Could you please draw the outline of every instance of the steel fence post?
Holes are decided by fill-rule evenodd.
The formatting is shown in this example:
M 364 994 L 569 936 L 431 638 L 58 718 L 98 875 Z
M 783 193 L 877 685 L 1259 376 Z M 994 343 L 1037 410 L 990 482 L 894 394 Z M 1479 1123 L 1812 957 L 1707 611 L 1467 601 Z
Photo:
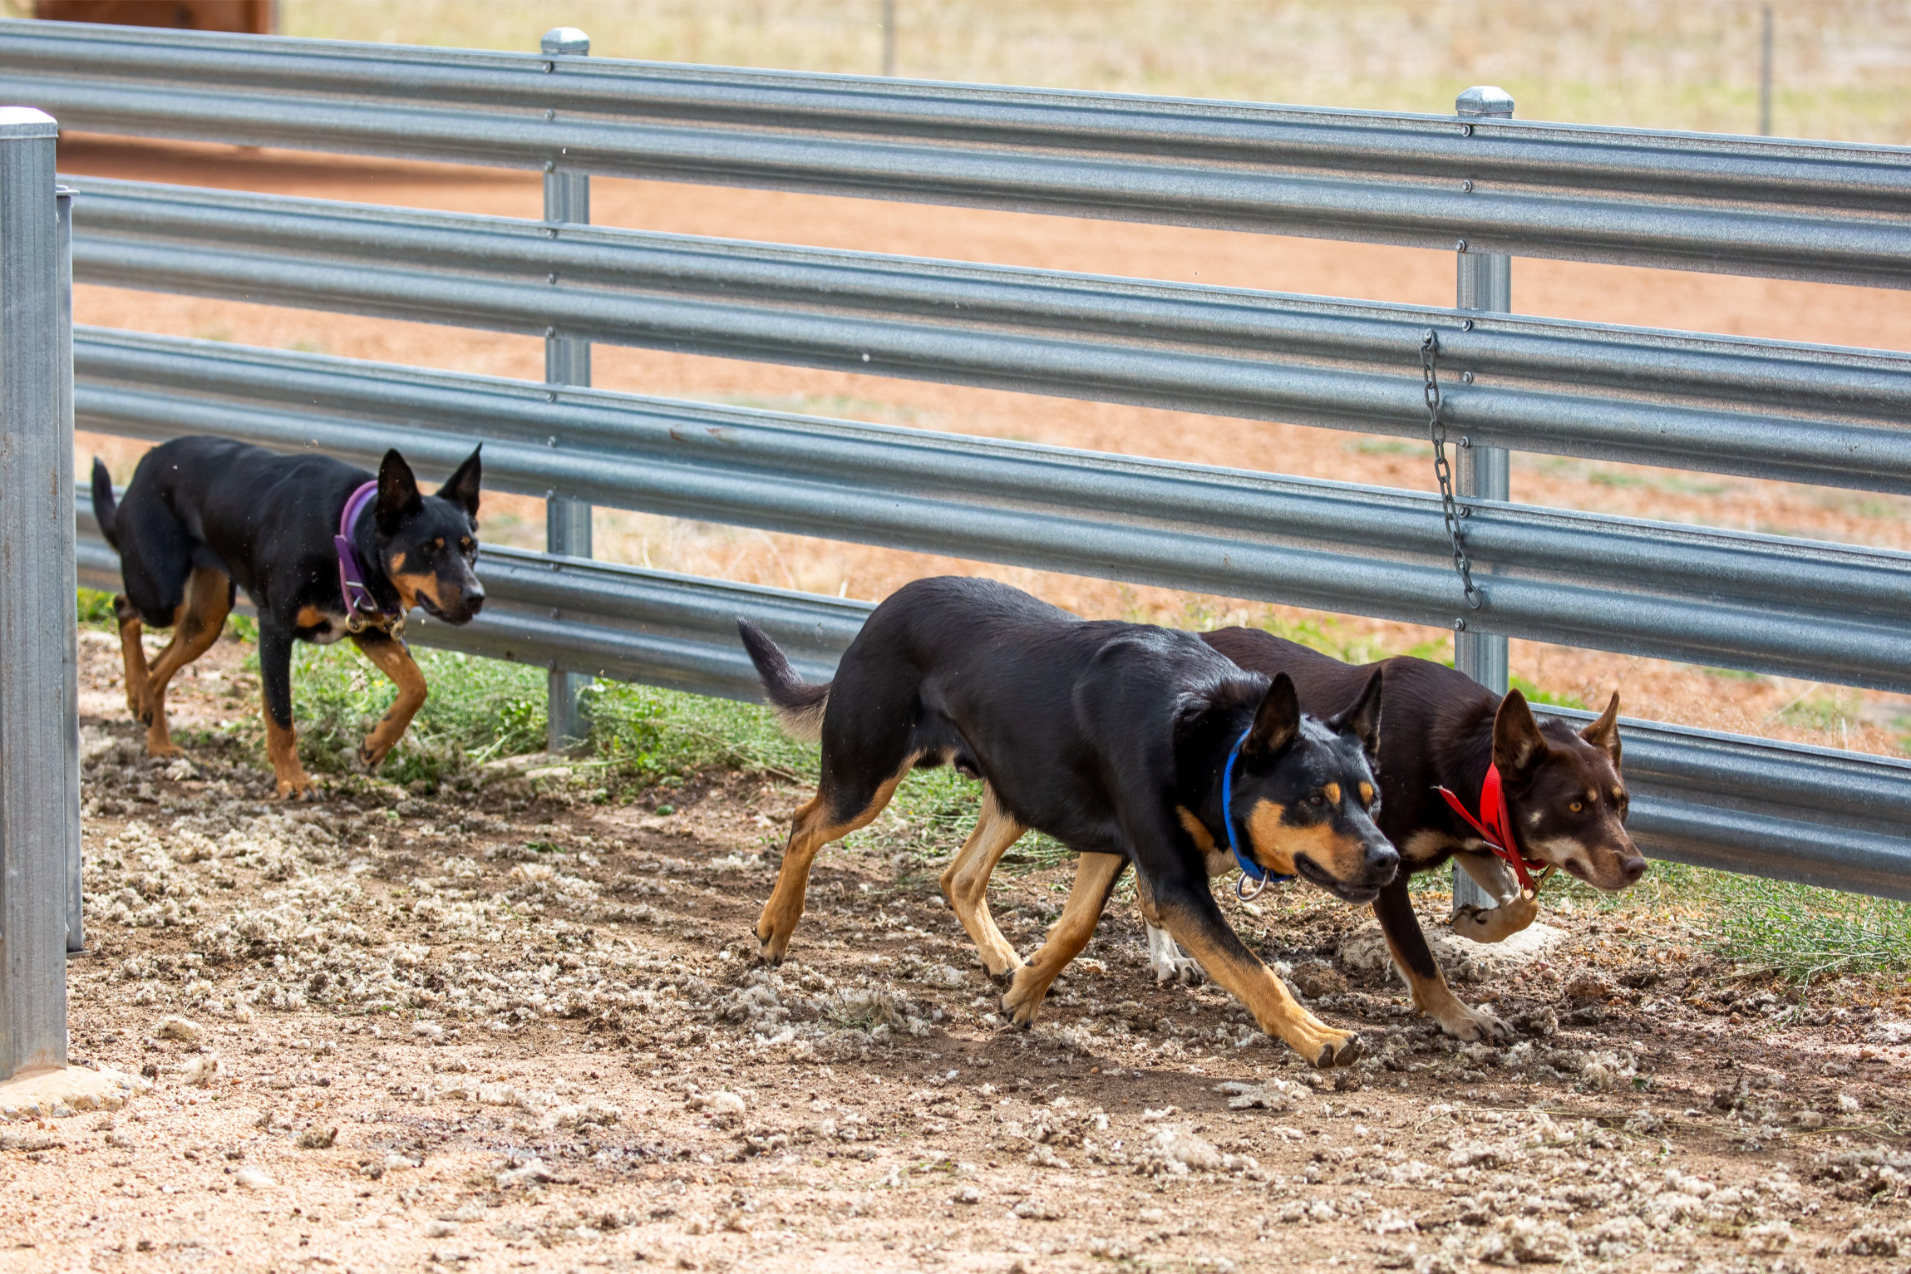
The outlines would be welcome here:
M 1465 310 L 1510 313 L 1510 256 L 1467 251 L 1463 242 L 1457 256 L 1457 307 Z M 1510 497 L 1510 454 L 1503 448 L 1474 446 L 1463 436 L 1459 441 L 1456 478 L 1458 496 L 1503 501 Z M 1496 693 L 1503 694 L 1508 690 L 1508 642 L 1506 636 L 1468 628 L 1454 633 L 1455 667 Z M 1458 96 L 1455 112 L 1463 118 L 1512 117 L 1515 102 L 1504 90 L 1491 86 L 1473 86 Z M 1492 907 L 1495 901 L 1456 865 L 1453 886 L 1454 905 Z M 1475 571 L 1490 572 L 1491 567 L 1475 562 Z
M 587 735 L 589 729 L 579 694 L 592 678 L 553 667 L 549 672 L 548 703 L 548 745 L 552 751 L 566 750 Z M 592 556 L 592 506 L 553 494 L 547 497 L 547 552 L 575 557 Z M 547 223 L 589 224 L 589 175 L 563 171 L 554 158 L 547 160 L 544 178 L 544 217 Z M 553 385 L 587 386 L 591 383 L 590 342 L 559 335 L 553 329 L 546 336 L 546 382 Z M 543 34 L 540 51 L 548 55 L 588 56 L 590 38 L 578 28 L 559 27 Z
M 67 1044 L 65 988 L 72 848 L 78 833 L 75 566 L 70 368 L 70 330 L 63 329 L 55 171 L 57 124 L 35 108 L 0 107 L 0 599 L 0 649 L 8 653 L 0 668 L 0 1079 L 65 1064 Z
M 67 617 L 69 657 L 64 661 L 66 702 L 74 704 L 74 725 L 65 732 L 67 804 L 74 813 L 66 828 L 68 875 L 66 947 L 71 954 L 84 950 L 82 837 L 77 812 L 80 806 L 80 773 L 77 719 L 77 607 L 69 607 Z M 72 311 L 71 217 L 73 190 L 66 187 L 56 188 L 57 275 L 55 289 L 58 308 L 57 336 L 60 343 L 57 385 L 59 396 L 55 419 L 69 441 L 73 430 L 74 406 Z M 64 561 L 73 561 L 76 554 L 76 535 L 69 527 L 62 552 Z M 77 576 L 68 582 L 76 590 Z M 71 457 L 70 443 L 63 455 Z

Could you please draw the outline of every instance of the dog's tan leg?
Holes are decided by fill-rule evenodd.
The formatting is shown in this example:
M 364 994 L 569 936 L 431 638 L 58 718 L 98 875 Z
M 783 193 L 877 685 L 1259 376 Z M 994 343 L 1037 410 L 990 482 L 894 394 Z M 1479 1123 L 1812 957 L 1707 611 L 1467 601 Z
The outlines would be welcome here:
M 398 686 L 397 699 L 362 744 L 360 758 L 368 769 L 376 769 L 404 734 L 414 716 L 427 699 L 427 689 L 424 677 L 405 645 L 384 632 L 368 631 L 353 635 L 357 647 Z
M 114 603 L 122 649 L 125 689 L 128 708 L 132 716 L 143 724 L 147 720 L 146 703 L 150 673 L 142 643 L 143 623 L 127 598 L 116 594 Z
M 1466 1041 L 1503 1037 L 1508 1028 L 1489 1013 L 1468 1007 L 1454 995 L 1427 945 L 1408 896 L 1406 877 L 1400 876 L 1383 889 L 1373 905 L 1394 962 L 1409 989 L 1414 1005 L 1434 1020 L 1449 1034 Z
M 1088 944 L 1111 892 L 1128 860 L 1119 855 L 1094 853 L 1079 855 L 1076 874 L 1062 914 L 1052 927 L 1046 940 L 1025 966 L 1015 971 L 1009 990 L 1002 996 L 1001 1013 L 1019 1027 L 1030 1027 L 1054 979 Z
M 1437 1022 L 1447 1034 L 1468 1042 L 1501 1037 L 1509 1029 L 1488 1011 L 1469 1007 L 1454 994 L 1436 964 L 1430 977 L 1414 970 L 1391 934 L 1387 934 L 1389 948 L 1395 964 L 1408 986 L 1414 1006 Z
M 1326 1026 L 1298 1003 L 1278 976 L 1227 932 L 1232 941 L 1219 940 L 1213 924 L 1205 923 L 1180 908 L 1164 910 L 1165 927 L 1175 940 L 1196 958 L 1210 977 L 1247 1007 L 1262 1031 L 1280 1038 L 1311 1064 L 1323 1069 L 1353 1064 L 1361 1054 L 1362 1042 L 1358 1034 Z M 1225 929 L 1217 911 L 1215 919 Z
M 230 612 L 231 582 L 226 573 L 209 567 L 193 571 L 187 582 L 186 598 L 176 612 L 172 639 L 152 664 L 145 685 L 144 700 L 148 756 L 176 755 L 179 749 L 170 742 L 165 706 L 165 693 L 171 677 L 214 645 Z M 125 638 L 122 630 L 123 654 Z
M 315 790 L 313 782 L 304 770 L 297 754 L 296 735 L 294 728 L 289 725 L 282 726 L 274 720 L 268 707 L 265 712 L 265 724 L 268 757 L 274 769 L 278 794 L 282 798 L 303 798 L 314 795 Z
M 803 912 L 808 878 L 815 856 L 824 846 L 862 828 L 878 817 L 917 758 L 911 755 L 894 775 L 882 783 L 864 808 L 847 821 L 831 824 L 822 792 L 796 812 L 775 888 L 763 908 L 756 930 L 760 945 L 758 960 L 773 965 L 781 965 L 795 927 Z
M 942 892 L 977 947 L 982 963 L 990 978 L 1003 986 L 1022 965 L 1022 960 L 998 929 L 988 906 L 986 892 L 988 882 L 1002 855 L 1024 834 L 1026 828 L 1002 809 L 992 788 L 985 784 L 979 820 L 960 850 L 939 877 Z

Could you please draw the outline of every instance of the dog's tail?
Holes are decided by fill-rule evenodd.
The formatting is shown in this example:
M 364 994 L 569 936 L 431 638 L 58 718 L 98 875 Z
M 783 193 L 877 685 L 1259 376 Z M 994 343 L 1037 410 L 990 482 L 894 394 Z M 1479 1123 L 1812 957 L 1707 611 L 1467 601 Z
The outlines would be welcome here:
M 739 617 L 738 628 L 744 645 L 759 674 L 768 700 L 776 711 L 784 728 L 793 737 L 810 743 L 820 740 L 824 715 L 832 683 L 816 685 L 805 682 L 798 676 L 785 655 L 766 633 L 749 620 Z
M 96 521 L 105 540 L 117 553 L 119 545 L 116 529 L 116 516 L 117 508 L 110 475 L 102 461 L 96 457 L 93 462 L 91 477 L 91 496 Z

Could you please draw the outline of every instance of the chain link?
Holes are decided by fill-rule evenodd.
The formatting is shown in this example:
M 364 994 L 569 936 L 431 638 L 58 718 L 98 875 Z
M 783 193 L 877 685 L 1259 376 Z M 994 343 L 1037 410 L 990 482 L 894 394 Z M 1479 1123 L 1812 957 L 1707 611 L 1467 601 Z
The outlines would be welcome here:
M 1453 564 L 1463 586 L 1463 592 L 1469 609 L 1480 610 L 1484 603 L 1484 595 L 1471 577 L 1471 563 L 1464 547 L 1461 519 L 1466 513 L 1456 502 L 1451 469 L 1445 450 L 1447 431 L 1441 414 L 1442 398 L 1436 366 L 1439 349 L 1437 333 L 1431 328 L 1424 330 L 1420 348 L 1424 379 L 1423 392 L 1429 415 L 1429 434 L 1434 450 L 1434 466 L 1441 494 L 1446 527 L 1451 542 Z

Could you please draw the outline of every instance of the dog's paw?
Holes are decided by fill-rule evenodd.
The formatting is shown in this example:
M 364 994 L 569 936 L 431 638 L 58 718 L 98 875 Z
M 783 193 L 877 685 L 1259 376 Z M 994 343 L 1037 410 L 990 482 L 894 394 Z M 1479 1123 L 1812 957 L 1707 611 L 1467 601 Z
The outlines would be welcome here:
M 779 966 L 784 962 L 789 941 L 789 934 L 778 934 L 772 931 L 767 933 L 760 926 L 756 934 L 760 946 L 755 961 L 760 965 L 775 967 Z
M 1026 1031 L 1032 1027 L 1039 1008 L 1039 1002 L 1017 1004 L 1012 1001 L 1012 993 L 1005 993 L 999 1002 L 998 1013 L 1010 1029 Z
M 357 751 L 357 758 L 360 765 L 365 772 L 370 773 L 376 771 L 388 754 L 388 749 L 375 748 L 368 740 Z
M 1469 905 L 1461 907 L 1449 921 L 1450 930 L 1457 935 L 1479 943 L 1497 943 L 1529 927 L 1538 916 L 1537 897 L 1529 891 L 1490 909 Z
M 1190 987 L 1202 986 L 1207 980 L 1205 973 L 1194 958 L 1180 955 L 1172 959 L 1161 959 L 1154 962 L 1153 966 L 1158 986 L 1178 983 Z
M 157 742 L 149 741 L 146 746 L 148 758 L 163 759 L 177 758 L 183 755 L 182 748 L 168 740 Z
M 277 792 L 280 799 L 287 800 L 310 801 L 319 799 L 320 794 L 314 782 L 307 776 L 301 775 L 294 778 L 285 778 L 277 780 Z
M 1339 1033 L 1339 1038 L 1326 1040 L 1312 1063 L 1319 1069 L 1325 1070 L 1350 1066 L 1359 1060 L 1364 1048 L 1363 1041 L 1357 1033 Z
M 1445 1033 L 1464 1042 L 1481 1042 L 1500 1043 L 1512 1038 L 1513 1030 L 1485 1008 L 1469 1008 L 1456 1002 L 1455 1009 L 1440 1019 L 1439 1023 Z

